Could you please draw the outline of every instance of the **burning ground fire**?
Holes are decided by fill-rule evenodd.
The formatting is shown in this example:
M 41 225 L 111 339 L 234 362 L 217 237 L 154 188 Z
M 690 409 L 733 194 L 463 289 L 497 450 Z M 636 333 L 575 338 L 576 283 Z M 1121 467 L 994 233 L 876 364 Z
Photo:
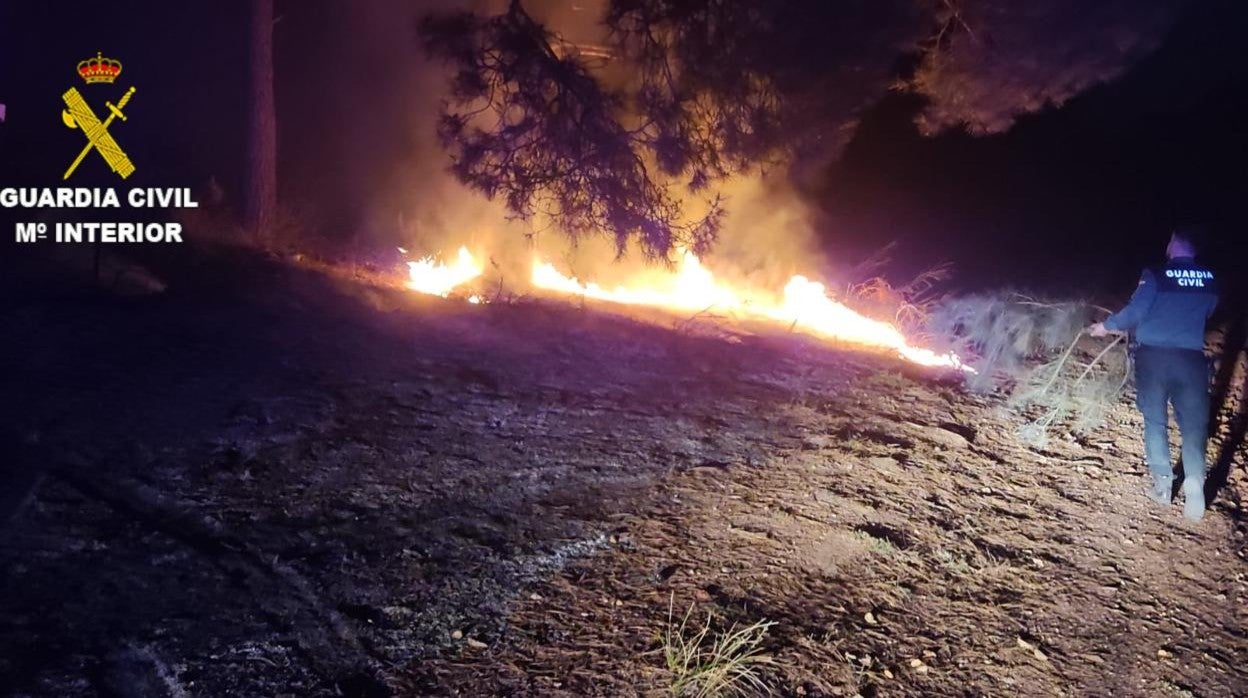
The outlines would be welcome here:
M 427 256 L 407 263 L 409 270 L 408 287 L 418 292 L 447 298 L 454 288 L 474 279 L 482 274 L 483 268 L 465 247 L 460 246 L 454 261 L 448 264 L 435 261 L 434 256 Z M 476 303 L 481 299 L 474 295 L 468 298 L 469 302 Z M 407 252 L 402 248 L 398 248 L 401 253 Z
M 632 286 L 620 285 L 612 289 L 564 275 L 550 263 L 535 258 L 530 281 L 534 287 L 548 291 L 626 305 L 653 307 L 684 312 L 703 312 L 712 310 L 747 318 L 764 320 L 803 331 L 822 338 L 896 352 L 901 358 L 926 366 L 971 370 L 952 354 L 939 354 L 924 348 L 912 346 L 898 329 L 889 323 L 865 317 L 829 297 L 825 286 L 800 275 L 791 277 L 780 296 L 750 289 L 734 287 L 716 279 L 694 254 L 685 251 L 673 272 L 657 280 Z M 461 246 L 454 261 L 442 264 L 430 256 L 409 263 L 409 288 L 422 293 L 446 297 L 457 287 L 479 276 L 484 269 L 466 248 Z M 474 303 L 481 301 L 476 295 L 467 299 Z

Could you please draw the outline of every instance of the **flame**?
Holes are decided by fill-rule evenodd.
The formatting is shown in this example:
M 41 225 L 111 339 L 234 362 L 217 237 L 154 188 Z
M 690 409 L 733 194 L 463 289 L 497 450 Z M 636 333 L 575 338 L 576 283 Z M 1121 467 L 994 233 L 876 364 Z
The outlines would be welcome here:
M 716 279 L 694 254 L 684 251 L 674 272 L 649 275 L 628 286 L 619 285 L 612 289 L 564 275 L 550 263 L 535 258 L 530 282 L 537 288 L 619 304 L 653 307 L 685 312 L 715 311 L 780 324 L 826 339 L 892 351 L 902 358 L 926 366 L 950 368 L 975 372 L 952 354 L 941 354 L 910 344 L 901 331 L 891 324 L 863 316 L 831 298 L 823 284 L 800 275 L 792 276 L 780 295 L 745 287 L 736 287 Z M 453 262 L 443 264 L 430 255 L 409 263 L 408 287 L 421 293 L 446 297 L 457 287 L 482 275 L 483 267 L 465 247 L 460 247 Z M 486 301 L 480 295 L 470 295 L 467 300 L 475 305 Z
M 743 306 L 744 302 L 733 290 L 716 283 L 711 272 L 704 267 L 696 256 L 685 252 L 675 274 L 651 287 L 630 288 L 621 286 L 609 291 L 594 283 L 583 283 L 574 277 L 565 277 L 550 263 L 535 260 L 531 281 L 536 287 L 615 303 L 659 307 L 687 311 L 698 311 L 711 308 L 730 310 Z
M 445 298 L 456 287 L 481 275 L 483 268 L 465 247 L 460 247 L 454 261 L 450 264 L 437 262 L 431 254 L 416 261 L 407 261 L 409 272 L 408 287 L 418 292 Z M 399 248 L 401 252 L 406 252 L 403 248 Z
M 535 258 L 531 280 L 535 287 L 614 303 L 649 306 L 689 312 L 713 310 L 781 323 L 823 338 L 894 351 L 902 358 L 926 366 L 953 368 L 973 372 L 953 354 L 941 355 L 927 349 L 911 346 L 902 333 L 892 324 L 865 317 L 830 298 L 824 285 L 799 275 L 791 278 L 780 297 L 746 288 L 734 288 L 716 280 L 695 255 L 685 251 L 674 273 L 644 286 L 618 286 L 611 290 L 561 274 L 552 264 Z

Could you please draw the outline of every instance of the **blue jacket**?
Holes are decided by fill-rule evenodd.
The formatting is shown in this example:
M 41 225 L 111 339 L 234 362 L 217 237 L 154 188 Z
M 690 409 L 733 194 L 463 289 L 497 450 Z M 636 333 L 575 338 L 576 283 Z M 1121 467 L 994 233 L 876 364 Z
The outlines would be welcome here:
M 1218 302 L 1216 279 L 1212 271 L 1188 257 L 1170 259 L 1164 266 L 1144 270 L 1137 288 L 1127 305 L 1104 321 L 1104 327 L 1109 330 L 1131 332 L 1140 345 L 1203 351 L 1205 343 L 1205 324 Z

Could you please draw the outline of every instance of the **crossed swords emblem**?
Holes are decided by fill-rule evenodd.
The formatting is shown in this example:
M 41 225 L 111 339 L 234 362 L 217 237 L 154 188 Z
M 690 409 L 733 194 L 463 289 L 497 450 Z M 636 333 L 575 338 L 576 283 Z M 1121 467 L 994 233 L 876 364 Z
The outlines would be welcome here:
M 122 111 L 130 100 L 136 89 L 132 85 L 115 106 L 110 102 L 105 102 L 110 113 L 102 123 L 75 87 L 71 87 L 62 97 L 68 109 L 62 111 L 62 120 L 67 127 L 81 129 L 88 141 L 76 158 L 65 172 L 63 179 L 68 179 L 86 157 L 93 149 L 100 154 L 112 170 L 125 180 L 135 169 L 128 156 L 117 143 L 108 130 L 116 117 L 124 121 L 128 120 Z

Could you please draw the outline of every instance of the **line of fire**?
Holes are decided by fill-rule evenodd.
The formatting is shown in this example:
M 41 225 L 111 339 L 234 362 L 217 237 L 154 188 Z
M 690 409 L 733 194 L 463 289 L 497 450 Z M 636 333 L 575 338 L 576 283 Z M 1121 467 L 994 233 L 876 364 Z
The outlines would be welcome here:
M 1239 0 L 254 0 L 231 3 L 67 0 L 0 5 L 0 468 L 0 696 L 27 698 L 347 697 L 524 697 L 1247 696 L 1248 659 L 1248 302 L 1248 6 Z

